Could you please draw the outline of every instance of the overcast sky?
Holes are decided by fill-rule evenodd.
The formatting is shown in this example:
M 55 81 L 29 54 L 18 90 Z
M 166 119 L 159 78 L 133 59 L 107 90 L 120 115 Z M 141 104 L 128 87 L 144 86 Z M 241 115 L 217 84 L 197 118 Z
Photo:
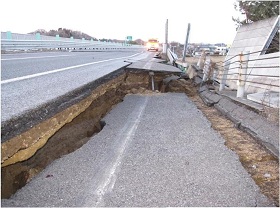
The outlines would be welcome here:
M 49 30 L 52 29 L 64 28 L 81 31 L 97 38 L 123 39 L 127 36 L 132 36 L 133 40 L 138 39 L 146 40 L 150 38 L 158 38 L 161 43 L 165 38 L 165 24 L 167 18 L 169 22 L 169 41 L 176 41 L 184 43 L 187 31 L 187 24 L 191 23 L 190 38 L 190 43 L 222 43 L 231 44 L 236 34 L 236 27 L 231 17 L 239 15 L 234 9 L 234 0 L 81 0 L 77 1 L 63 0 L 47 0 L 43 1 L 37 0 L 0 0 L 0 27 L 1 31 L 10 31 L 16 33 L 26 33 L 41 29 Z

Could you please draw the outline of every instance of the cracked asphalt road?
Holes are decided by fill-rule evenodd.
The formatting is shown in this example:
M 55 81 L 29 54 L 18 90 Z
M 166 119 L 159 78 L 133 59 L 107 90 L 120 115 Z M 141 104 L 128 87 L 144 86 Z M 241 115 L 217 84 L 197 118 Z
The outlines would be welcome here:
M 74 152 L 59 159 L 54 162 L 8 200 L 2 200 L 2 206 L 121 206 L 236 206 L 273 206 L 269 200 L 264 196 L 241 164 L 236 154 L 224 145 L 224 140 L 219 133 L 212 129 L 209 121 L 188 97 L 181 93 L 168 93 L 166 94 L 138 95 L 129 95 L 104 118 L 106 124 L 103 130 L 82 147 Z

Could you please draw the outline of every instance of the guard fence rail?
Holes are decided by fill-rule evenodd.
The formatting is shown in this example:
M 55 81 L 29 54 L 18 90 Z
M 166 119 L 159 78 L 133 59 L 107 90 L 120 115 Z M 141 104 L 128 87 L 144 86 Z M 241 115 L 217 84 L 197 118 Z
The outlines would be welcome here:
M 206 57 L 202 54 L 197 64 L 198 68 L 203 69 L 204 76 L 203 77 L 203 81 L 210 79 L 220 81 L 220 91 L 225 90 L 226 82 L 229 81 L 236 82 L 237 88 L 237 97 L 243 97 L 245 92 L 245 85 L 251 86 L 260 91 L 270 91 L 270 90 L 278 92 L 280 87 L 279 84 L 280 79 L 279 72 L 279 52 L 272 53 L 268 54 L 260 55 L 255 58 L 251 58 L 250 55 L 262 52 L 268 50 L 267 48 L 266 50 L 249 52 L 250 51 L 244 51 L 239 53 L 224 61 L 218 62 L 217 63 L 213 62 L 210 57 Z
M 124 51 L 131 50 L 135 50 L 142 49 L 145 47 L 138 45 L 134 45 L 123 43 L 103 42 L 99 41 L 79 39 L 67 38 L 53 37 L 36 35 L 25 34 L 27 35 L 21 34 L 12 34 L 8 33 L 5 35 L 2 31 L 1 36 L 1 51 L 22 50 L 47 49 L 67 50 L 76 51 L 107 51 L 126 50 Z

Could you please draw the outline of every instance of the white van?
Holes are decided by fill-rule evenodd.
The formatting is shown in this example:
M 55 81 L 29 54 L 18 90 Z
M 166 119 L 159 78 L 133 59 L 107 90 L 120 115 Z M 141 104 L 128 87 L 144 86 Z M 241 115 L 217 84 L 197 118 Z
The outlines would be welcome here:
M 227 47 L 217 47 L 215 50 L 215 54 L 222 55 L 224 56 L 224 54 L 225 56 L 228 50 Z

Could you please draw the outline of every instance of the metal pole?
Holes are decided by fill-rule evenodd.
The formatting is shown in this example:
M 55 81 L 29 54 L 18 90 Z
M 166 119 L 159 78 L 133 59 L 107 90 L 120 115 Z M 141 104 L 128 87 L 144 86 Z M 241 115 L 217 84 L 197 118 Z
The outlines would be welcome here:
M 165 29 L 165 43 L 163 45 L 163 53 L 166 54 L 167 54 L 168 42 L 168 19 L 166 20 Z
M 166 51 L 168 48 L 168 18 L 166 21 L 166 26 L 165 37 Z
M 188 23 L 187 36 L 186 37 L 184 49 L 182 62 L 185 62 L 186 52 L 188 43 L 190 28 L 190 23 Z
M 151 75 L 151 79 L 152 91 L 154 91 L 155 90 L 154 85 L 154 80 L 153 75 L 154 77 L 154 72 L 149 72 L 150 77 Z

